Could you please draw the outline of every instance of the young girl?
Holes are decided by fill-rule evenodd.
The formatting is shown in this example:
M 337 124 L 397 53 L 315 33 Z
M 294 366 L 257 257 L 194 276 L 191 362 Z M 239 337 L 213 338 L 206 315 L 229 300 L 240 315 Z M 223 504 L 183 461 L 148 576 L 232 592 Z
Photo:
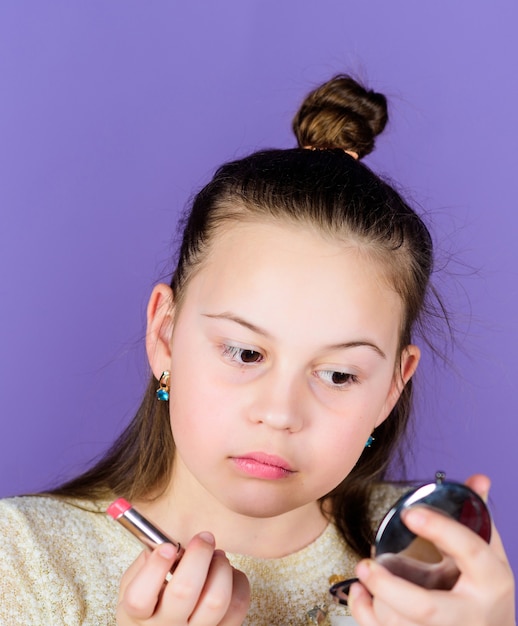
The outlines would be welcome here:
M 156 285 L 148 305 L 147 351 L 153 376 L 139 411 L 113 447 L 93 469 L 49 494 L 4 500 L 0 506 L 3 543 L 0 564 L 0 620 L 2 624 L 225 625 L 347 624 L 353 618 L 362 626 L 419 625 L 511 626 L 514 622 L 513 577 L 496 532 L 490 546 L 463 525 L 430 510 L 415 508 L 404 519 L 408 527 L 453 557 L 462 574 L 452 591 L 428 591 L 394 576 L 368 557 L 377 522 L 401 492 L 383 480 L 409 418 L 413 376 L 421 356 L 412 334 L 429 302 L 429 281 L 433 263 L 431 236 L 420 218 L 395 191 L 360 162 L 387 121 L 385 98 L 340 75 L 310 94 L 293 121 L 299 149 L 260 152 L 221 167 L 193 202 L 171 285 Z M 169 573 L 176 556 L 176 547 L 167 543 L 150 552 L 103 513 L 111 500 L 121 495 L 187 549 L 173 574 Z M 362 581 L 351 588 L 350 608 L 333 604 L 329 596 L 331 582 L 356 575 Z M 475 476 L 468 483 L 485 498 L 490 487 L 487 477 Z

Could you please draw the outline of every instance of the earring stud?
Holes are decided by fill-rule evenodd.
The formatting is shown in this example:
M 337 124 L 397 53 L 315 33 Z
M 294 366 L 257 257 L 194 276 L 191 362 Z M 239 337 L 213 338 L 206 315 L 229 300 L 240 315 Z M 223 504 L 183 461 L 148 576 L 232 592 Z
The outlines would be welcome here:
M 364 447 L 366 448 L 370 448 L 375 440 L 375 438 L 371 435 L 370 435 L 367 440 Z
M 156 392 L 156 396 L 159 401 L 168 401 L 170 394 L 170 372 L 166 370 L 162 374 L 159 380 L 159 386 Z

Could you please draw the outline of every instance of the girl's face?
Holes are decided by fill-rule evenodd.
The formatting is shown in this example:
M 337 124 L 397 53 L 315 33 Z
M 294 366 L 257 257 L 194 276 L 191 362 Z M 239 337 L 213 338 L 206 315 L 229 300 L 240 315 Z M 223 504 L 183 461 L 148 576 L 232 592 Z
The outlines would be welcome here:
M 334 244 L 308 229 L 265 223 L 244 223 L 219 232 L 204 265 L 189 283 L 182 306 L 175 316 L 169 354 L 164 347 L 161 363 L 152 363 L 157 376 L 161 368 L 171 370 L 171 425 L 177 448 L 173 484 L 210 496 L 231 511 L 254 517 L 270 517 L 313 504 L 340 483 L 356 463 L 372 430 L 388 416 L 400 393 L 402 384 L 396 363 L 402 311 L 401 298 L 387 286 L 379 267 L 353 245 Z M 406 382 L 418 364 L 418 349 L 410 345 L 404 352 L 401 372 Z

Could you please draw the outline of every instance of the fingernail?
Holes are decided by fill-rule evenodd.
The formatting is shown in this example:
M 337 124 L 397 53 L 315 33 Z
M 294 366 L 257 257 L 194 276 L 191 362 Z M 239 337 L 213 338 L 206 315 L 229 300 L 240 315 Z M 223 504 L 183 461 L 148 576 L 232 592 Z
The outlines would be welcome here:
M 168 543 L 161 544 L 158 550 L 159 555 L 168 560 L 172 559 L 176 554 L 177 553 L 177 549 L 172 544 Z
M 369 560 L 363 560 L 357 565 L 356 569 L 356 573 L 358 577 L 362 580 L 366 580 L 370 575 L 372 568 L 373 562 Z
M 216 545 L 215 544 L 215 541 L 214 536 L 209 532 L 204 532 L 206 531 L 199 533 L 198 535 L 203 541 L 212 546 Z
M 226 554 L 223 550 L 219 549 L 215 549 L 213 555 L 214 557 L 218 556 L 219 557 L 227 558 L 226 555 Z

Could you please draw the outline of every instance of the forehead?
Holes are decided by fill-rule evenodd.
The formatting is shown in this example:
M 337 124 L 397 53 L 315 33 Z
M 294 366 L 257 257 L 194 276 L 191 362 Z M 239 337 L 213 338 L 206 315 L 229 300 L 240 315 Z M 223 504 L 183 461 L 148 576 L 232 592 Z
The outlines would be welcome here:
M 310 276 L 320 277 L 322 272 L 329 273 L 329 264 L 333 265 L 338 275 L 354 274 L 395 292 L 387 260 L 379 249 L 360 240 L 356 237 L 335 235 L 322 231 L 316 226 L 302 222 L 293 222 L 280 219 L 263 220 L 245 217 L 244 221 L 236 222 L 232 221 L 217 229 L 212 238 L 204 263 L 209 270 L 226 267 L 232 268 L 236 275 L 243 275 L 247 269 L 256 272 L 286 266 L 307 280 Z M 243 263 L 238 268 L 235 262 L 237 258 Z
M 274 222 L 245 222 L 221 228 L 212 241 L 210 252 L 187 288 L 187 299 L 195 298 L 200 308 L 230 309 L 253 320 L 261 322 L 270 320 L 289 333 L 291 324 L 306 324 L 308 329 L 317 326 L 337 330 L 345 324 L 355 332 L 360 333 L 365 329 L 398 336 L 401 322 L 402 304 L 400 297 L 389 285 L 382 264 L 365 248 L 352 241 L 333 240 L 308 227 Z

